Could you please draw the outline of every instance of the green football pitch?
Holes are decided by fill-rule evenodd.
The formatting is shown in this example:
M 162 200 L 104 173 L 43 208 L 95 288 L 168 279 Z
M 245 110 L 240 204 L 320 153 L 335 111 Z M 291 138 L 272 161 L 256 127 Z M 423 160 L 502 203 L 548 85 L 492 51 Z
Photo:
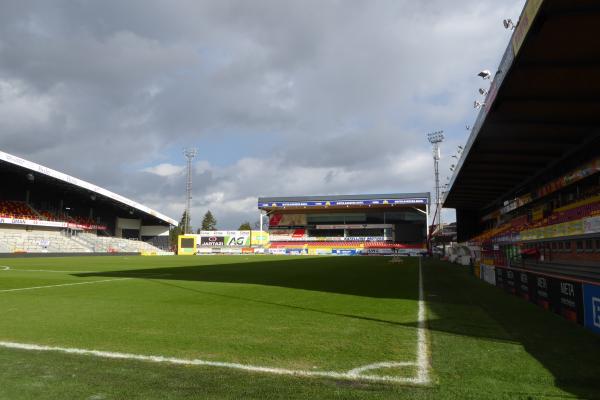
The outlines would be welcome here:
M 600 396 L 600 338 L 587 331 L 473 278 L 466 269 L 441 262 L 405 258 L 397 264 L 385 257 L 227 256 L 180 257 L 104 257 L 62 258 L 0 258 L 0 399 L 80 398 L 101 399 L 256 398 L 536 398 Z

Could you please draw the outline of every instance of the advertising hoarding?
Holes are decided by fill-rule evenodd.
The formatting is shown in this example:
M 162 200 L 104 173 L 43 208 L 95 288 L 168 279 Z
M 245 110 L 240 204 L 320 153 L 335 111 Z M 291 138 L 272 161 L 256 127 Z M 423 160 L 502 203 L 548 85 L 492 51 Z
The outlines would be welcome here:
M 496 285 L 496 271 L 495 267 L 491 265 L 481 264 L 480 267 L 480 275 L 481 279 L 488 283 L 492 285 Z
M 585 319 L 584 323 L 586 327 L 590 329 L 596 333 L 600 334 L 600 286 L 589 284 L 583 284 L 584 300 L 584 309 Z
M 544 0 L 528 0 L 518 23 L 514 31 L 512 39 L 512 48 L 515 55 L 518 53 L 533 22 Z
M 552 308 L 554 312 L 561 315 L 567 319 L 580 324 L 583 324 L 583 297 L 582 284 L 580 283 L 561 279 L 551 278 L 552 298 Z
M 427 204 L 427 198 L 407 198 L 405 199 L 383 199 L 361 200 L 344 200 L 330 201 L 326 200 L 320 201 L 307 201 L 295 202 L 291 201 L 275 202 L 258 202 L 258 208 L 272 208 L 295 207 L 317 207 L 340 206 L 358 206 L 381 205 L 398 205 Z
M 104 230 L 108 228 L 103 225 L 93 225 L 79 224 L 60 221 L 56 221 L 36 220 L 20 218 L 8 218 L 2 217 L 0 220 L 0 224 L 14 225 L 35 226 L 50 227 L 63 228 L 67 228 L 79 230 Z
M 250 247 L 251 243 L 251 231 L 199 231 L 201 232 L 195 236 L 198 236 L 198 246 L 203 247 L 209 246 L 212 247 L 216 246 L 227 247 Z
M 546 310 L 550 310 L 552 300 L 550 294 L 550 279 L 543 276 L 533 275 L 534 284 L 534 288 L 532 301 L 539 306 Z
M 199 246 L 203 247 L 210 246 L 224 246 L 225 244 L 225 237 L 223 236 L 200 236 L 200 239 Z

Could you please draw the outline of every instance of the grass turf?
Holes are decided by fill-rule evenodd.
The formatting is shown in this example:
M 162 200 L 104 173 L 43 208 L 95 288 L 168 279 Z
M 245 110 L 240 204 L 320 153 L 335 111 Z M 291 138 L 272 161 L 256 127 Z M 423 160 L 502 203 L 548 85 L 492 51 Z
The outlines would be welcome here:
M 0 260 L 0 264 L 13 268 L 0 274 L 0 340 L 244 363 L 285 368 L 342 371 L 378 361 L 415 361 L 418 269 L 413 259 L 402 264 L 389 264 L 387 258 L 238 257 L 212 257 L 103 257 Z M 279 376 L 205 367 L 183 367 L 51 353 L 42 353 L 0 348 L 0 398 L 146 398 L 513 398 L 596 397 L 600 391 L 600 339 L 581 328 L 472 278 L 465 269 L 438 262 L 428 262 L 423 267 L 427 305 L 433 383 L 426 387 Z M 1 292 L 6 289 L 122 278 L 131 279 L 86 285 L 58 287 L 26 291 Z M 73 273 L 17 271 L 21 269 L 68 270 Z M 384 373 L 406 375 L 415 371 L 391 370 Z

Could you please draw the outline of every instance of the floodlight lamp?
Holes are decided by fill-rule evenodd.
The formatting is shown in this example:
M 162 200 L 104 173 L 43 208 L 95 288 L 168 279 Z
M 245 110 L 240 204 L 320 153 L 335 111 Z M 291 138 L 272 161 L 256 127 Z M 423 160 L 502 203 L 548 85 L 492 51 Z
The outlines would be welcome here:
M 465 126 L 466 130 L 470 130 L 471 129 L 470 125 L 467 125 Z
M 481 95 L 486 96 L 488 94 L 488 90 L 487 90 L 483 88 L 479 88 L 478 91 Z
M 443 131 L 438 131 L 436 132 L 429 133 L 428 132 L 427 137 L 430 143 L 439 143 L 443 141 L 444 139 Z
M 505 19 L 503 20 L 503 24 L 505 28 L 505 29 L 509 29 L 513 30 L 516 28 L 516 24 L 509 18 L 510 19 Z
M 483 107 L 485 107 L 485 103 L 481 103 L 477 101 L 474 101 L 474 107 L 475 109 L 479 109 Z
M 491 79 L 491 72 L 488 70 L 483 70 L 476 75 L 480 76 L 483 79 Z

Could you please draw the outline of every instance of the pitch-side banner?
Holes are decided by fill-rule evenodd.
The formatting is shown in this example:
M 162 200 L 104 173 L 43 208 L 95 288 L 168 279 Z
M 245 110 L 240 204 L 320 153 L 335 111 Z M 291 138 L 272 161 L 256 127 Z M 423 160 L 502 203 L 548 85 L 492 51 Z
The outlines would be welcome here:
M 197 246 L 202 247 L 250 247 L 251 243 L 251 231 L 202 231 L 197 235 Z
M 77 229 L 81 230 L 85 229 L 92 230 L 102 230 L 106 229 L 106 226 L 94 225 L 86 225 L 70 223 L 62 221 L 54 221 L 36 220 L 17 218 L 0 218 L 0 224 L 18 225 L 50 227 L 63 228 Z

